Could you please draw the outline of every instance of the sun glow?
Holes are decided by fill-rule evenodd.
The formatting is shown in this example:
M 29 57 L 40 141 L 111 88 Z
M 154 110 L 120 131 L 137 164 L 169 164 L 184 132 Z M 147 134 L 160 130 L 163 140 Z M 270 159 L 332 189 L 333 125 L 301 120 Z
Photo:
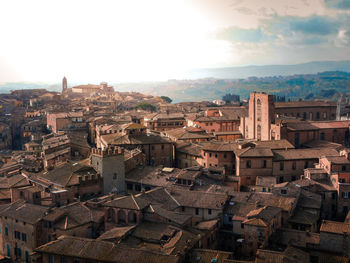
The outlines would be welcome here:
M 89 1 L 85 0 L 65 1 L 0 1 L 0 27 L 1 31 L 0 52 L 0 63 L 6 63 L 17 70 L 7 76 L 16 75 L 16 80 L 31 81 L 55 81 L 65 75 L 72 81 L 133 81 L 175 78 L 185 70 L 195 67 L 213 66 L 219 62 L 225 62 L 226 55 L 230 47 L 222 41 L 210 39 L 207 33 L 214 28 L 209 21 L 184 1 L 149 0 L 145 1 Z M 13 81 L 2 76 L 0 81 Z

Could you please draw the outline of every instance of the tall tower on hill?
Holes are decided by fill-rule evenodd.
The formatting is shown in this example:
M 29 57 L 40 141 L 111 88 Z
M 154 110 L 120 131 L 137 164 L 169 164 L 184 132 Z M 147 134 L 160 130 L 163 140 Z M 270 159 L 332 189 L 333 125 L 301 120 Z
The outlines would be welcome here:
M 62 81 L 62 93 L 64 93 L 67 89 L 67 80 L 65 76 L 64 77 Z

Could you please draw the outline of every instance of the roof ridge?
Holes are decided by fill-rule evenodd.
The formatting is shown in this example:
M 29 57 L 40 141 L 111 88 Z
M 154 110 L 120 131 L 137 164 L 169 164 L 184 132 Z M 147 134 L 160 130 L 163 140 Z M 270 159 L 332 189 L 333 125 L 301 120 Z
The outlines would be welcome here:
M 131 196 L 131 197 L 135 204 L 138 210 L 140 210 L 140 208 L 135 199 L 132 193 Z

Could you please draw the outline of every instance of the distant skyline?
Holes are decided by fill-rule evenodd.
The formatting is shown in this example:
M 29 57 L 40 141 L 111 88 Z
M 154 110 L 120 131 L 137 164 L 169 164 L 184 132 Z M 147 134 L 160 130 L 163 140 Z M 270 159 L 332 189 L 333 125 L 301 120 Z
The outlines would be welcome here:
M 83 81 L 97 83 L 101 81 L 117 82 L 128 81 L 149 81 L 164 80 L 184 77 L 184 72 L 196 68 L 208 68 L 253 65 L 284 64 L 293 64 L 324 60 L 350 60 L 350 0 L 189 0 L 185 1 L 149 0 L 145 1 L 89 0 L 51 0 L 1 0 L 0 5 L 0 82 L 35 81 L 59 82 L 65 75 L 70 82 Z

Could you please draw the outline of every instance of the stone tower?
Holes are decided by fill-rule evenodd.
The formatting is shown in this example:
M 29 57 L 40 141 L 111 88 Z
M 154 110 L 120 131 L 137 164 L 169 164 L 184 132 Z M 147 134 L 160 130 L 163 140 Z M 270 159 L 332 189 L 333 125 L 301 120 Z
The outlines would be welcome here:
M 62 81 L 62 93 L 64 93 L 67 89 L 67 80 L 65 76 L 64 77 Z
M 275 115 L 274 100 L 273 95 L 269 95 L 264 93 L 257 93 L 255 92 L 250 94 L 249 103 L 248 117 L 244 118 L 244 124 L 241 131 L 245 138 L 250 139 L 263 140 L 271 140 L 271 134 L 270 132 L 271 128 L 271 124 L 275 122 Z
M 123 193 L 125 192 L 125 174 L 124 153 L 124 149 L 120 147 L 111 147 L 104 150 L 93 148 L 90 158 L 91 164 L 96 171 L 100 173 L 103 179 L 104 191 L 104 195 L 112 192 Z

